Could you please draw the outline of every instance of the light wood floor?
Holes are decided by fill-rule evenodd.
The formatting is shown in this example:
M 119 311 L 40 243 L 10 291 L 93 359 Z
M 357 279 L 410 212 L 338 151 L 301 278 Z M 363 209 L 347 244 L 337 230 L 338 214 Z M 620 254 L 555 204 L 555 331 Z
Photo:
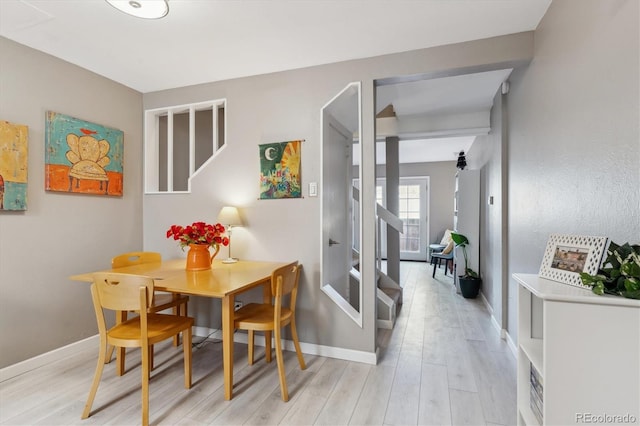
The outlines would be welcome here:
M 300 371 L 294 352 L 285 352 L 290 402 L 281 402 L 275 361 L 266 365 L 263 352 L 257 347 L 257 363 L 250 367 L 246 363 L 246 345 L 237 344 L 235 349 L 234 396 L 233 401 L 224 401 L 221 362 L 221 344 L 209 341 L 193 351 L 193 387 L 189 390 L 182 389 L 183 379 L 181 349 L 165 344 L 156 346 L 156 365 L 150 385 L 150 423 L 169 425 L 272 425 L 516 425 L 516 401 L 515 360 L 493 326 L 481 299 L 469 300 L 455 294 L 450 277 L 444 277 L 441 268 L 432 280 L 430 264 L 403 261 L 401 268 L 401 281 L 404 287 L 404 301 L 394 331 L 380 330 L 381 359 L 377 366 L 307 355 L 307 370 Z M 95 350 L 86 350 L 66 359 L 0 383 L 0 425 L 126 425 L 140 423 L 140 375 L 138 350 L 127 356 L 127 375 L 115 377 L 115 362 L 106 366 L 90 419 L 80 420 L 97 359 Z

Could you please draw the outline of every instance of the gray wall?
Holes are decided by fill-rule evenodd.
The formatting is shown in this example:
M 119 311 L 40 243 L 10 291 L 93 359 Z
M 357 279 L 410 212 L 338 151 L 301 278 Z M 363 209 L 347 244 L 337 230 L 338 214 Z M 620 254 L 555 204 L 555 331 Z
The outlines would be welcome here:
M 140 93 L 63 61 L 0 37 L 0 119 L 29 126 L 27 211 L 21 212 L 0 212 L 0 349 L 0 368 L 4 367 L 95 334 L 97 330 L 88 284 L 73 282 L 67 278 L 71 275 L 109 266 L 111 256 L 121 252 L 142 249 L 142 145 L 142 97 Z M 47 109 L 122 130 L 124 134 L 124 185 L 122 197 L 108 197 L 49 192 L 44 191 L 45 113 Z
M 507 231 L 503 213 L 507 205 L 503 188 L 503 181 L 506 177 L 503 171 L 503 146 L 506 142 L 506 137 L 503 137 L 503 107 L 502 96 L 499 88 L 493 100 L 490 122 L 491 131 L 488 135 L 478 136 L 466 156 L 469 169 L 480 170 L 480 273 L 483 281 L 481 289 L 482 293 L 492 309 L 492 313 L 498 324 L 502 323 L 503 251 L 507 247 L 502 243 Z M 488 205 L 488 199 L 493 196 L 493 205 Z
M 162 252 L 165 257 L 184 255 L 174 242 L 165 238 L 166 229 L 172 224 L 188 224 L 195 220 L 214 221 L 220 206 L 230 204 L 240 207 L 247 221 L 248 227 L 234 231 L 233 253 L 241 258 L 272 260 L 298 259 L 304 266 L 299 303 L 298 331 L 302 342 L 375 353 L 374 278 L 375 264 L 374 241 L 375 217 L 374 92 L 376 79 L 419 74 L 433 77 L 506 68 L 531 59 L 531 33 L 514 35 L 283 72 L 193 86 L 144 94 L 144 108 L 157 108 L 223 98 L 227 98 L 227 147 L 192 180 L 192 194 L 148 195 L 144 197 L 144 248 Z M 362 81 L 363 120 L 361 165 L 363 174 L 361 196 L 362 204 L 371 206 L 363 215 L 362 274 L 364 286 L 363 307 L 364 325 L 359 328 L 320 291 L 320 198 L 309 198 L 307 192 L 308 182 L 320 182 L 320 109 L 351 81 Z M 305 138 L 302 150 L 303 199 L 258 201 L 258 144 Z M 190 310 L 195 316 L 198 326 L 219 328 L 219 301 L 196 300 Z M 447 205 L 447 222 L 434 224 L 434 235 L 451 225 L 453 186 L 447 194 L 435 195 Z M 243 295 L 239 298 L 244 301 L 257 295 Z
M 615 242 L 640 242 L 640 157 L 639 110 L 639 2 L 635 0 L 604 1 L 598 0 L 554 0 L 535 33 L 535 57 L 529 67 L 512 75 L 509 105 L 509 273 L 537 273 L 550 233 L 609 236 Z M 511 279 L 509 286 L 508 332 L 512 337 L 516 336 L 516 283 Z M 637 331 L 637 325 L 629 325 L 633 330 Z

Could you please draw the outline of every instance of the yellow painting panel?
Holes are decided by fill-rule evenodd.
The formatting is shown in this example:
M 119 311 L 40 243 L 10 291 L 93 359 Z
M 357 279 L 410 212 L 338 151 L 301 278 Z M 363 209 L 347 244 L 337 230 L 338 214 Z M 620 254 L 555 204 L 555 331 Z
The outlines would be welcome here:
M 27 174 L 28 152 L 27 148 L 28 134 L 28 126 L 16 124 L 0 120 L 0 176 L 3 176 L 5 181 L 20 183 L 27 183 Z

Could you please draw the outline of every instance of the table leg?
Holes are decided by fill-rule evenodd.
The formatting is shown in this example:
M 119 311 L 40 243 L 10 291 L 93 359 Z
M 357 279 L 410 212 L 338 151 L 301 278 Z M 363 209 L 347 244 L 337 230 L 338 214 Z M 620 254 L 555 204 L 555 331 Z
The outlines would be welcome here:
M 223 366 L 224 378 L 225 400 L 232 400 L 233 378 L 233 361 L 234 331 L 233 323 L 234 303 L 234 295 L 224 296 L 222 300 L 222 324 L 223 346 Z

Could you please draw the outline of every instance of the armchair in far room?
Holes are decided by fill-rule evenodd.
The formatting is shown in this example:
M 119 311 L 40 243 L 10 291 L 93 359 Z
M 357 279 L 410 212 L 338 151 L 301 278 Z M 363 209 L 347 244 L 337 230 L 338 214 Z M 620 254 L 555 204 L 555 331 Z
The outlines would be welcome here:
M 442 260 L 445 260 L 445 269 L 444 274 L 447 275 L 447 268 L 453 275 L 453 256 L 454 242 L 451 237 L 451 230 L 447 229 L 444 234 L 442 239 L 439 245 L 434 244 L 430 245 L 430 261 L 433 267 L 432 277 L 435 277 L 436 268 L 440 266 Z M 436 251 L 437 247 L 441 250 Z
M 432 254 L 437 253 L 442 253 L 451 244 L 453 244 L 453 240 L 451 238 L 451 234 L 452 230 L 446 229 L 444 232 L 442 237 L 439 243 L 429 244 L 429 256 L 431 264 L 435 263 L 434 262 L 434 257 L 433 259 Z M 451 250 L 453 249 L 453 245 L 452 245 Z

